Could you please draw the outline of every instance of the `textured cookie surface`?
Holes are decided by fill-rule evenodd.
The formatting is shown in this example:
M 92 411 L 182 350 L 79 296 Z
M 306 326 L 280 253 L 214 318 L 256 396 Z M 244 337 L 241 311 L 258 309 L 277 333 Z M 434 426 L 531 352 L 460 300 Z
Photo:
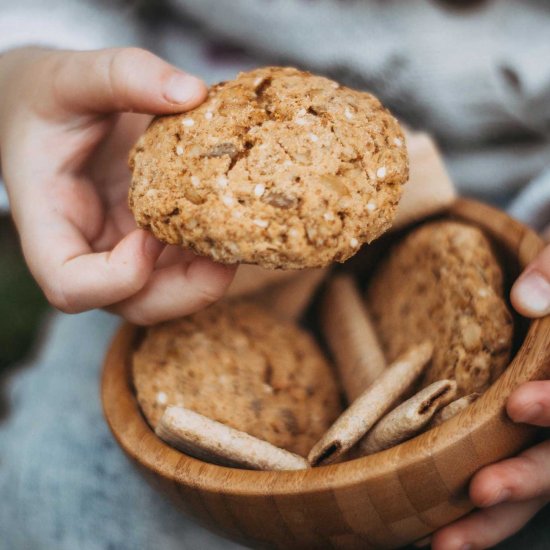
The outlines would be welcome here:
M 150 424 L 155 428 L 167 405 L 177 405 L 185 407 L 286 449 L 304 456 L 327 429 L 340 412 L 339 392 L 330 367 L 311 336 L 293 324 L 283 323 L 255 305 L 229 302 L 219 303 L 189 317 L 151 327 L 133 357 L 133 377 L 139 403 Z
M 411 344 L 428 338 L 432 340 L 435 348 L 432 364 L 427 373 L 425 383 L 445 378 L 456 378 L 460 394 L 482 391 L 499 376 L 508 363 L 512 342 L 512 317 L 503 299 L 502 272 L 487 240 L 480 230 L 462 223 L 450 222 L 432 222 L 413 231 L 389 253 L 389 257 L 374 274 L 367 293 L 367 300 L 388 358 L 393 359 Z
M 213 86 L 206 101 L 192 112 L 156 118 L 134 148 L 129 158 L 133 176 L 129 199 L 130 206 L 139 225 L 150 230 L 162 241 L 192 248 L 198 253 L 225 263 L 254 263 L 270 268 L 320 267 L 334 261 L 343 261 L 355 253 L 364 242 L 370 242 L 390 227 L 401 193 L 401 187 L 408 177 L 408 160 L 403 135 L 395 118 L 370 94 L 349 89 L 327 79 L 289 68 L 266 67 L 242 74 L 235 80 Z

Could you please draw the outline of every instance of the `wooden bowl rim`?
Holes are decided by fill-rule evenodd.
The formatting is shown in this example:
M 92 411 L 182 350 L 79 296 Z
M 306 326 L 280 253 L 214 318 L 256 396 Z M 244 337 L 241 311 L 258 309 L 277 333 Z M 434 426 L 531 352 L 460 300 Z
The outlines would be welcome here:
M 115 335 L 105 359 L 102 378 L 101 395 L 105 417 L 117 441 L 127 454 L 141 466 L 174 483 L 217 494 L 258 496 L 314 493 L 346 487 L 369 481 L 423 461 L 457 442 L 471 432 L 478 429 L 498 415 L 503 423 L 509 422 L 503 413 L 506 399 L 513 388 L 527 380 L 541 378 L 548 367 L 542 358 L 532 358 L 526 367 L 522 363 L 539 337 L 550 330 L 550 316 L 531 321 L 524 340 L 509 366 L 488 391 L 469 408 L 445 423 L 402 444 L 377 454 L 345 462 L 301 471 L 277 472 L 234 469 L 207 463 L 189 456 L 167 445 L 155 435 L 142 416 L 128 379 L 127 354 L 138 327 L 125 322 Z M 544 245 L 543 241 L 531 230 L 502 211 L 470 199 L 461 198 L 447 211 L 452 217 L 478 223 L 490 234 L 505 226 L 513 237 L 507 245 L 517 247 L 520 266 L 524 267 Z M 530 239 L 530 251 L 521 251 L 524 239 Z M 525 427 L 524 443 L 531 437 L 532 431 Z M 468 215 L 472 209 L 480 211 L 475 219 Z

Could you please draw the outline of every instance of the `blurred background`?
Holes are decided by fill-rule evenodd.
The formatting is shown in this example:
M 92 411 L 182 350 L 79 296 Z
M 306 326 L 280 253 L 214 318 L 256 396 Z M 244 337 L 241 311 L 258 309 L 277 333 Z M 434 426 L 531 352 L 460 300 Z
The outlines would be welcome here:
M 2 213 L 0 217 L 0 390 L 2 389 L 4 380 L 9 368 L 15 365 L 31 352 L 39 331 L 40 321 L 44 316 L 48 306 L 40 290 L 29 273 L 21 253 L 16 232 L 7 213 Z M 6 413 L 6 402 L 0 392 L 0 420 Z

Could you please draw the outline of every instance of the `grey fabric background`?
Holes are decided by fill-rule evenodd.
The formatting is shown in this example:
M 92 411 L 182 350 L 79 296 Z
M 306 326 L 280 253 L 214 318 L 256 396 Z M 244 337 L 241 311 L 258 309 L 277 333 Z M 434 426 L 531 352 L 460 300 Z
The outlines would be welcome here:
M 119 321 L 109 314 L 97 311 L 74 316 L 51 314 L 36 358 L 17 370 L 8 384 L 9 416 L 0 426 L 0 550 L 161 550 L 230 549 L 240 547 L 217 537 L 186 519 L 147 484 L 126 458 L 114 440 L 103 418 L 99 396 L 100 367 L 107 346 Z

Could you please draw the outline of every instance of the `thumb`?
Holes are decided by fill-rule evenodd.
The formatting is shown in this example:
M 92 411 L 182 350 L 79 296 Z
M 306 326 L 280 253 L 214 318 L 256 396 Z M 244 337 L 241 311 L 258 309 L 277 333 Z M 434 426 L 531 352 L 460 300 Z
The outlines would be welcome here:
M 207 89 L 203 81 L 176 68 L 146 50 L 135 48 L 121 48 L 82 52 L 58 52 L 51 57 L 53 76 L 51 80 L 56 101 L 63 111 L 81 114 L 93 113 L 134 112 L 153 114 L 164 114 L 192 109 L 206 98 Z
M 525 270 L 520 276 L 513 286 L 511 293 L 511 301 L 515 308 L 519 313 L 528 317 L 541 317 L 550 314 L 550 245 L 548 245 L 530 265 Z

